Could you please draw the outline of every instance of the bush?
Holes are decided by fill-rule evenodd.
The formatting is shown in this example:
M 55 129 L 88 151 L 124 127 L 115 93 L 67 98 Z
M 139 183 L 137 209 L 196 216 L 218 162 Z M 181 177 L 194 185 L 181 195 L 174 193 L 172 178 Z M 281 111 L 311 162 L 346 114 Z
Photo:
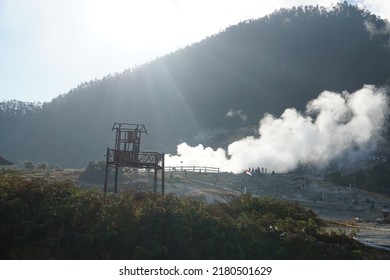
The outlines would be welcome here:
M 36 168 L 41 170 L 45 170 L 48 169 L 48 164 L 45 162 L 41 162 L 37 164 Z
M 103 161 L 98 161 L 90 160 L 84 172 L 81 174 L 79 179 L 85 181 L 93 183 L 100 184 L 104 181 L 105 171 L 105 162 Z
M 163 195 L 134 191 L 125 191 L 118 194 L 109 193 L 105 194 L 97 189 L 82 190 L 69 182 L 49 182 L 43 179 L 26 180 L 15 174 L 0 176 L 0 258 L 5 259 L 346 259 L 367 257 L 359 243 L 344 235 L 325 233 L 321 228 L 321 222 L 315 214 L 294 203 L 278 201 L 268 198 L 255 198 L 248 195 L 237 197 L 227 204 L 206 204 L 186 198 L 179 198 L 172 194 Z
M 23 162 L 23 167 L 26 169 L 31 170 L 35 169 L 35 167 L 32 161 L 27 161 Z

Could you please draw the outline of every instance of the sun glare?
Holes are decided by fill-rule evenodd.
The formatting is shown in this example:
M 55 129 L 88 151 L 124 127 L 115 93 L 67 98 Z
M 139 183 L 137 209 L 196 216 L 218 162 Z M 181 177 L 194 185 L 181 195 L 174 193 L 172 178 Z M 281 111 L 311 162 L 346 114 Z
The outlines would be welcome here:
M 175 24 L 175 20 L 172 11 L 165 1 L 136 1 L 114 0 L 108 1 L 89 1 L 88 10 L 89 23 L 91 30 L 100 40 L 104 40 L 105 42 L 118 48 L 128 48 L 138 44 L 137 41 L 142 41 L 142 45 L 153 45 L 158 43 L 159 41 L 172 39 Z

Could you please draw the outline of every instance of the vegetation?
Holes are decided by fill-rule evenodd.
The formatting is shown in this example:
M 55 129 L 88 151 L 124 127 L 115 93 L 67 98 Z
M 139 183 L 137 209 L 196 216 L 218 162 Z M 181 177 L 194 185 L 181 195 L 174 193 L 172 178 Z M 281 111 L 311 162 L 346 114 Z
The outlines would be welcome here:
M 81 174 L 79 179 L 85 181 L 92 183 L 96 183 L 99 184 L 103 182 L 104 180 L 106 164 L 104 161 L 98 161 L 90 160 L 88 164 L 83 173 Z
M 189 199 L 182 199 L 170 194 L 165 196 L 141 192 L 127 191 L 117 194 L 109 193 L 105 194 L 96 189 L 82 190 L 68 181 L 50 182 L 43 179 L 24 179 L 15 172 L 0 176 L 0 259 L 7 259 L 350 259 L 370 257 L 360 244 L 351 238 L 337 233 L 327 233 L 321 229 L 321 223 L 316 214 L 293 203 L 278 201 L 268 198 L 256 198 L 246 195 L 234 198 L 230 203 L 209 205 Z
M 389 186 L 390 178 L 390 165 L 385 162 L 377 162 L 372 164 L 369 168 L 357 170 L 349 174 L 342 175 L 340 172 L 336 172 L 332 173 L 326 175 L 325 179 L 335 184 L 347 187 L 351 185 L 352 186 L 361 189 L 386 195 L 390 197 L 390 190 Z

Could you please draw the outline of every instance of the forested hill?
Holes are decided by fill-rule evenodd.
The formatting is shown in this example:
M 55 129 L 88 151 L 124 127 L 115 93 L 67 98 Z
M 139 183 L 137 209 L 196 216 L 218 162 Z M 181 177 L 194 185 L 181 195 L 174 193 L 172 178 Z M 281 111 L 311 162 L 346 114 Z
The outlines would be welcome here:
M 363 84 L 389 84 L 390 55 L 388 23 L 367 11 L 343 2 L 329 9 L 310 6 L 279 10 L 266 17 L 241 23 L 202 41 L 133 69 L 82 84 L 68 93 L 36 108 L 20 113 L 0 112 L 0 154 L 13 161 L 27 159 L 58 164 L 62 166 L 80 166 L 90 159 L 103 159 L 106 147 L 111 146 L 113 141 L 111 129 L 113 122 L 128 122 L 145 124 L 149 134 L 143 138 L 142 149 L 173 153 L 177 144 L 186 141 L 191 144 L 205 143 L 215 147 L 226 144 L 239 128 L 255 125 L 266 112 L 278 115 L 287 107 L 303 109 L 307 102 L 324 90 L 351 91 L 361 88 Z M 6 108 L 7 102 L 3 102 L 1 108 Z M 242 129 L 239 133 L 246 134 Z

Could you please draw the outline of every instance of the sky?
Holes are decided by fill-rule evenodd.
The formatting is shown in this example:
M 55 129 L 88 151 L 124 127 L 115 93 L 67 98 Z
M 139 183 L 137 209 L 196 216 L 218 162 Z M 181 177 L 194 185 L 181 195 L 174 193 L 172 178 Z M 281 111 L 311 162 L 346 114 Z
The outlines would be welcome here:
M 260 18 L 278 9 L 302 5 L 322 5 L 329 8 L 336 0 L 275 0 L 271 1 L 249 0 L 0 0 L 0 102 L 12 99 L 35 102 L 48 102 L 59 95 L 64 94 L 82 83 L 133 68 L 159 57 L 206 38 L 242 21 Z M 358 0 L 347 2 L 366 7 L 372 12 L 386 19 L 390 19 L 390 0 Z

